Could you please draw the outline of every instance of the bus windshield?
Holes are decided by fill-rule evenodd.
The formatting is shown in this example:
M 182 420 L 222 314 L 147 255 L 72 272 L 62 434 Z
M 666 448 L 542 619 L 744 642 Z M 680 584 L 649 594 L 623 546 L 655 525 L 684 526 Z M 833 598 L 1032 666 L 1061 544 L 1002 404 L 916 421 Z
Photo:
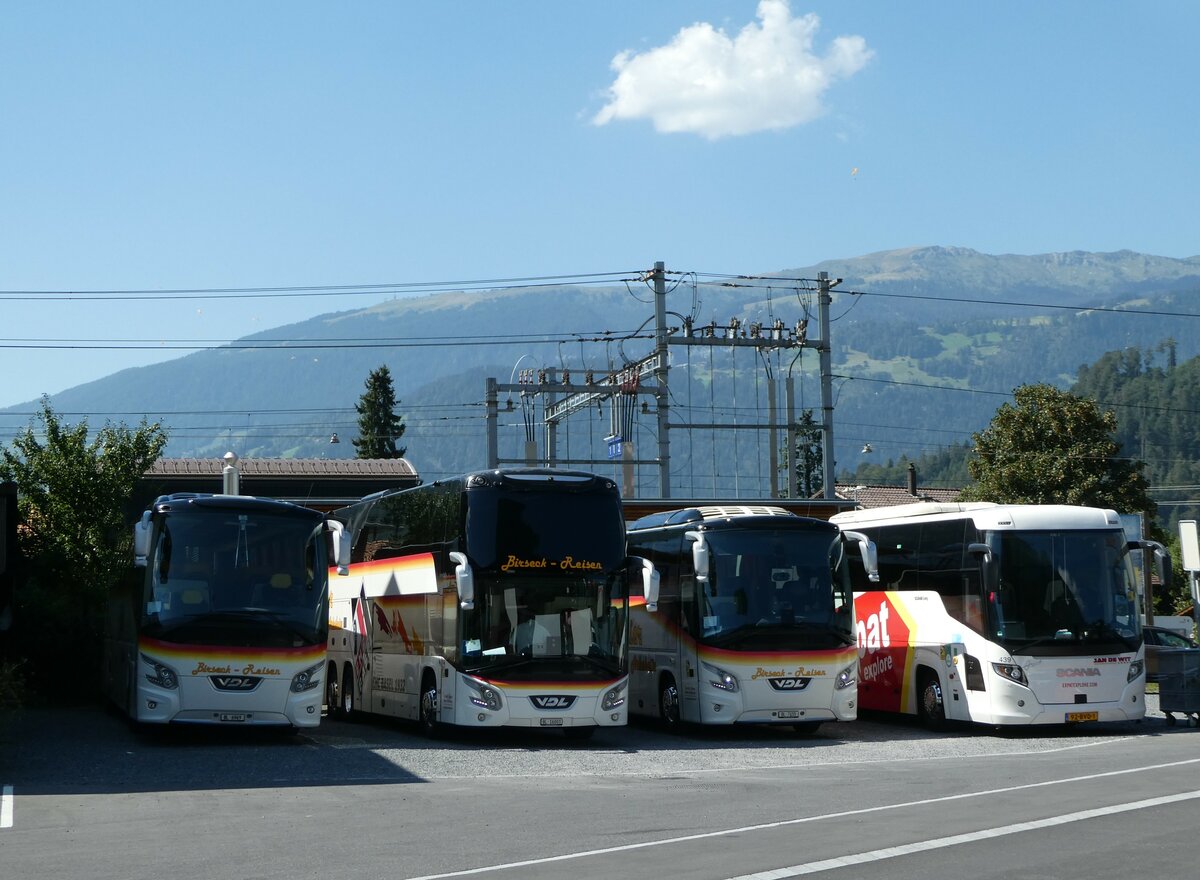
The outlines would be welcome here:
M 814 533 L 780 529 L 706 531 L 711 559 L 707 581 L 696 584 L 700 642 L 716 647 L 745 650 L 815 649 L 841 647 L 854 643 L 851 592 L 848 567 L 839 534 L 823 531 Z
M 998 564 L 998 579 L 989 588 L 989 614 L 999 641 L 1015 653 L 1037 648 L 1085 649 L 1090 652 L 1136 650 L 1141 638 L 1141 626 L 1137 608 L 1134 571 L 1122 532 L 1065 530 L 1040 532 L 993 532 L 987 537 Z
M 260 647 L 298 647 L 324 643 L 327 637 L 327 565 L 323 525 L 313 526 L 312 519 L 207 507 L 165 513 L 149 563 L 151 570 L 144 597 L 143 633 L 160 640 L 182 644 Z
M 511 491 L 493 488 L 473 488 L 468 491 L 466 534 L 469 555 L 477 570 L 518 566 L 535 567 L 540 563 L 559 566 L 566 562 L 579 566 L 575 571 L 610 572 L 622 565 L 625 554 L 624 528 L 619 496 L 615 493 L 570 493 L 539 491 Z M 569 503 L 570 517 L 564 520 L 564 503 Z
M 628 606 L 626 573 L 622 570 L 606 575 L 528 577 L 488 576 L 477 578 L 474 609 L 462 611 L 463 651 L 464 669 L 520 680 L 524 669 L 536 679 L 551 674 L 569 681 L 608 678 L 624 673 L 626 650 L 625 631 Z

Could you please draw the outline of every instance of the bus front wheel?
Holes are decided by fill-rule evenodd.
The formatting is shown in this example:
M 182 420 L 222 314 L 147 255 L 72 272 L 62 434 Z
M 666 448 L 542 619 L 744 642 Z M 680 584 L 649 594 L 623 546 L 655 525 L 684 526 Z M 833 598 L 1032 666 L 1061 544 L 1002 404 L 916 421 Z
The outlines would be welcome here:
M 659 707 L 660 719 L 667 728 L 678 728 L 680 721 L 680 711 L 678 689 L 672 676 L 666 674 L 661 681 Z
M 918 714 L 923 724 L 929 729 L 935 731 L 943 731 L 946 726 L 946 718 L 944 696 L 937 674 L 929 670 L 924 670 L 919 676 L 918 697 Z

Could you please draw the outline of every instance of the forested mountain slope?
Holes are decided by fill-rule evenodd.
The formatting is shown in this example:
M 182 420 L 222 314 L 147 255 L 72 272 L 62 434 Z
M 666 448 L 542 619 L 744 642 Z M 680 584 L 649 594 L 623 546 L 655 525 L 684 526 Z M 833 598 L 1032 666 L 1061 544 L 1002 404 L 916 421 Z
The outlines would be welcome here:
M 1097 364 L 1107 352 L 1171 345 L 1177 364 L 1200 354 L 1200 257 L 1181 260 L 1124 252 L 1109 254 L 986 255 L 962 248 L 907 248 L 774 273 L 771 277 L 706 284 L 681 271 L 667 299 L 668 323 L 678 328 L 686 315 L 698 324 L 781 320 L 790 327 L 806 316 L 817 338 L 813 279 L 821 269 L 842 280 L 833 292 L 831 331 L 838 471 L 930 454 L 969 441 L 1016 385 L 1040 380 L 1069 388 L 1084 365 Z M 652 351 L 654 301 L 648 286 L 548 286 L 403 298 L 315 318 L 152 367 L 126 370 L 55 395 L 52 404 L 58 411 L 90 413 L 94 422 L 161 418 L 170 430 L 169 456 L 218 456 L 229 448 L 250 456 L 353 456 L 351 443 L 329 444 L 329 435 L 353 436 L 356 404 L 370 370 L 388 364 L 405 421 L 408 456 L 427 479 L 483 465 L 485 448 L 483 409 L 485 378 L 508 382 L 520 369 L 554 367 L 602 374 Z M 757 357 L 744 350 L 672 347 L 672 423 L 748 426 L 765 422 L 770 381 L 796 377 L 798 407 L 820 409 L 818 356 L 812 348 Z M 710 428 L 672 431 L 672 480 L 676 493 L 758 494 L 770 476 L 765 431 Z M 558 431 L 559 456 L 604 462 L 611 409 L 605 405 L 569 419 Z M 522 403 L 530 403 L 533 432 L 542 448 L 541 399 L 518 396 L 500 416 L 501 456 L 519 457 L 526 434 Z M 656 442 L 653 415 L 636 419 L 633 436 L 638 457 L 653 458 Z M 643 495 L 657 492 L 657 468 L 644 465 L 637 476 Z M 26 424 L 28 416 L 8 416 L 6 426 Z M 28 413 L 33 403 L 11 409 Z

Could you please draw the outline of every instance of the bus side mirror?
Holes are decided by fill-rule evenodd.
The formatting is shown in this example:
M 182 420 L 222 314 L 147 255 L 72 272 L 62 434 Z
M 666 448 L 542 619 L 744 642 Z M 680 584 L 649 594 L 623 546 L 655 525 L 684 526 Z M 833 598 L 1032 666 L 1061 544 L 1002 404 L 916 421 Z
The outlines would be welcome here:
M 144 511 L 141 519 L 134 525 L 133 537 L 134 549 L 134 567 L 145 567 L 151 547 L 152 526 L 150 521 L 151 517 L 150 511 Z
M 351 537 L 342 523 L 336 520 L 327 520 L 327 526 L 333 538 L 334 562 L 337 573 L 342 576 L 347 576 L 351 553 Z
M 987 544 L 979 543 L 969 543 L 966 549 L 967 554 L 978 559 L 981 571 L 982 584 L 987 591 L 997 588 L 995 575 L 995 559 L 992 549 Z
M 869 580 L 874 583 L 880 581 L 878 566 L 876 545 L 864 533 L 853 531 L 843 531 L 843 535 L 846 540 L 855 541 L 859 547 L 863 565 Z
M 1155 541 L 1144 540 L 1136 544 L 1143 549 L 1152 551 L 1153 557 L 1154 572 L 1158 577 L 1164 590 L 1168 590 L 1171 585 L 1172 568 L 1170 555 L 1166 548 L 1160 543 Z
M 453 551 L 448 554 L 450 560 L 456 564 L 455 571 L 456 586 L 458 592 L 460 608 L 464 610 L 474 610 L 474 587 L 473 572 L 466 555 L 457 551 Z
M 981 543 L 972 543 L 967 546 L 967 551 L 970 555 L 979 557 L 981 562 L 985 567 L 992 563 L 993 557 L 992 550 L 988 545 Z
M 642 587 L 646 610 L 650 612 L 656 612 L 659 599 L 661 576 L 651 561 L 643 557 L 630 557 L 631 563 L 641 565 Z
M 708 579 L 710 567 L 710 551 L 704 534 L 697 531 L 687 531 L 684 535 L 685 539 L 692 542 L 692 554 L 695 577 L 697 581 L 704 582 Z

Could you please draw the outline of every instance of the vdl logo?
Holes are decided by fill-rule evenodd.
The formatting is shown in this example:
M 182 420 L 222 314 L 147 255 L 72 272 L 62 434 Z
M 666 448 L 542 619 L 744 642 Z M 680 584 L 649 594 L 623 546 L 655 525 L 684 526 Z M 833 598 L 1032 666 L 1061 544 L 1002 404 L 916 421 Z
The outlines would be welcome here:
M 769 678 L 768 681 L 773 689 L 781 691 L 789 691 L 804 690 L 810 682 L 811 678 L 801 677 L 781 677 L 777 678 Z
M 570 695 L 537 695 L 529 697 L 531 701 L 536 708 L 546 710 L 562 710 L 569 709 L 573 704 L 577 697 Z
M 249 691 L 255 689 L 261 681 L 260 677 L 247 676 L 217 675 L 210 677 L 215 687 L 220 690 L 231 691 Z

